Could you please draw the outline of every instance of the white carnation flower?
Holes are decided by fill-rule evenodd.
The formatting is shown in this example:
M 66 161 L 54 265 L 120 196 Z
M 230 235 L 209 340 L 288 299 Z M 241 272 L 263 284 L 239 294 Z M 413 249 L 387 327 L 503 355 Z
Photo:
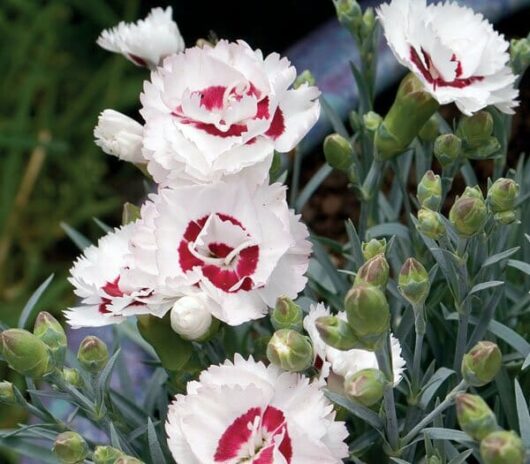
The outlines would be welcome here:
M 152 73 L 150 82 L 146 82 L 141 99 L 143 106 L 141 113 L 146 122 L 144 155 L 149 161 L 148 168 L 157 182 L 167 186 L 176 185 L 181 177 L 201 182 L 215 181 L 250 167 L 261 166 L 252 174 L 258 184 L 266 177 L 272 158 L 273 150 L 287 152 L 294 148 L 316 122 L 319 116 L 318 88 L 305 84 L 297 89 L 290 88 L 296 77 L 296 71 L 287 59 L 273 53 L 264 58 L 261 52 L 252 50 L 245 42 L 230 43 L 222 40 L 213 47 L 195 47 L 165 60 L 163 66 Z
M 145 306 L 137 299 L 145 296 L 145 292 L 134 290 L 121 282 L 121 273 L 126 263 L 126 258 L 128 254 L 128 243 L 133 233 L 135 227 L 134 223 L 115 230 L 102 237 L 96 246 L 92 245 L 85 249 L 81 257 L 77 259 L 70 271 L 69 281 L 75 287 L 74 292 L 81 300 L 81 305 L 65 310 L 65 316 L 69 324 L 74 328 L 102 326 L 122 322 L 125 314 L 132 314 L 146 312 Z
M 125 280 L 135 287 L 156 289 L 156 299 L 164 300 L 162 305 L 150 304 L 151 311 L 161 317 L 180 296 L 202 293 L 208 297 L 208 307 L 213 316 L 231 325 L 236 325 L 265 316 L 268 306 L 273 306 L 280 295 L 294 298 L 304 288 L 311 246 L 307 238 L 309 233 L 298 216 L 288 209 L 285 197 L 285 187 L 279 184 L 265 185 L 251 191 L 245 182 L 234 180 L 227 182 L 219 182 L 207 185 L 193 185 L 172 189 L 163 189 L 143 207 L 141 220 L 131 240 L 131 268 L 124 273 Z
M 172 54 L 181 52 L 185 46 L 177 25 L 172 19 L 172 8 L 168 6 L 165 10 L 158 8 L 152 9 L 146 18 L 135 23 L 120 22 L 117 26 L 103 31 L 97 40 L 97 44 L 109 51 L 122 54 L 136 65 L 154 68 L 159 65 L 164 58 Z
M 344 441 L 348 435 L 344 422 L 335 422 L 335 411 L 317 385 L 301 375 L 285 372 L 272 365 L 267 367 L 251 358 L 247 360 L 236 354 L 234 362 L 227 361 L 219 366 L 212 366 L 201 374 L 199 381 L 188 383 L 186 395 L 178 395 L 169 408 L 166 426 L 169 447 L 176 462 L 183 464 L 230 464 L 242 462 L 259 464 L 341 464 L 343 458 L 348 457 L 348 449 Z
M 146 161 L 142 154 L 143 126 L 133 119 L 121 113 L 111 109 L 106 109 L 100 115 L 98 119 L 98 123 L 94 130 L 95 143 L 106 153 L 117 157 L 125 161 L 136 163 L 145 163 Z
M 314 348 L 315 364 L 321 371 L 321 378 L 326 378 L 331 372 L 345 378 L 361 370 L 371 368 L 379 368 L 375 354 L 370 351 L 359 349 L 354 349 L 347 351 L 342 351 L 325 344 L 320 336 L 316 327 L 315 322 L 318 318 L 331 315 L 330 310 L 320 303 L 310 307 L 310 312 L 304 319 L 303 325 L 311 340 Z M 392 361 L 394 377 L 394 385 L 397 385 L 402 380 L 403 372 L 405 368 L 405 361 L 401 355 L 401 346 L 398 340 L 391 334 L 391 343 Z M 346 320 L 345 312 L 341 312 L 337 314 L 339 318 Z
M 515 77 L 509 66 L 508 43 L 481 14 L 475 13 L 472 9 L 449 2 L 427 5 L 425 0 L 393 0 L 378 7 L 378 17 L 383 27 L 387 41 L 399 62 L 414 72 L 437 101 L 441 104 L 454 102 L 463 113 L 469 115 L 480 110 L 489 105 L 494 105 L 502 112 L 513 113 L 518 92 L 514 87 Z

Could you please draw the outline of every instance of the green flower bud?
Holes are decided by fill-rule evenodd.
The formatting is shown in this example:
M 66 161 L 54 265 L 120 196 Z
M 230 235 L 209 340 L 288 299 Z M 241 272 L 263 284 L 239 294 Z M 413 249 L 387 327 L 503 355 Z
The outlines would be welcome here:
M 113 463 L 116 464 L 144 464 L 144 462 L 134 457 L 128 456 L 121 456 Z
M 502 211 L 504 212 L 495 213 L 493 217 L 494 217 L 494 220 L 502 224 L 507 225 L 513 223 L 517 218 L 515 211 Z
M 108 349 L 105 343 L 97 337 L 93 336 L 87 336 L 82 340 L 77 354 L 77 358 L 81 365 L 87 370 L 92 373 L 97 373 L 102 370 L 107 363 L 109 358 L 109 354 Z
M 437 137 L 434 144 L 434 154 L 442 167 L 447 167 L 456 161 L 460 156 L 462 152 L 462 140 L 457 136 L 451 133 L 443 134 Z
M 3 331 L 0 335 L 0 347 L 2 355 L 11 368 L 23 375 L 35 378 L 40 378 L 50 373 L 53 369 L 53 364 L 46 344 L 37 337 L 28 331 L 21 329 L 10 329 Z
M 480 111 L 470 116 L 463 116 L 458 124 L 457 133 L 458 135 L 469 148 L 476 148 L 486 143 L 488 143 L 493 131 L 493 119 L 490 113 L 486 111 Z
M 449 219 L 458 234 L 463 237 L 469 238 L 482 231 L 487 219 L 487 210 L 485 202 L 479 190 L 467 187 L 462 197 L 457 198 L 452 207 L 449 214 Z
M 85 440 L 78 434 L 74 432 L 68 431 L 58 435 L 54 443 L 52 450 L 58 459 L 63 464 L 73 464 L 82 463 L 89 454 L 89 449 Z
M 355 278 L 354 285 L 360 285 L 364 284 L 376 286 L 382 290 L 386 288 L 389 276 L 389 266 L 384 254 L 381 253 L 375 256 L 363 264 L 358 271 Z
M 278 366 L 287 371 L 296 372 L 302 371 L 308 368 L 312 365 L 313 357 L 313 348 L 308 338 L 296 331 L 288 329 L 282 329 L 275 332 L 269 342 L 266 351 L 267 357 L 271 363 Z
M 48 346 L 49 351 L 55 364 L 60 367 L 64 364 L 67 346 L 67 339 L 65 331 L 59 322 L 49 313 L 43 311 L 38 314 L 34 327 L 33 333 Z
M 303 328 L 303 312 L 299 305 L 295 303 L 290 299 L 286 297 L 280 297 L 277 301 L 276 305 L 271 314 L 271 322 L 275 330 L 286 329 L 291 329 L 300 332 Z
M 355 111 L 351 111 L 349 114 L 348 121 L 349 119 L 350 126 L 355 133 L 361 131 L 363 127 L 363 121 L 360 115 Z
M 343 172 L 348 172 L 349 169 L 353 162 L 353 149 L 350 142 L 347 139 L 340 135 L 335 133 L 327 136 L 324 141 L 323 150 L 327 163 L 333 168 Z
M 376 22 L 375 14 L 373 8 L 369 7 L 365 10 L 362 18 L 361 31 L 361 36 L 365 39 L 370 37 L 374 29 Z
M 479 396 L 466 393 L 461 393 L 456 398 L 456 404 L 457 418 L 461 429 L 475 440 L 480 441 L 492 432 L 498 429 L 498 425 L 495 415 L 484 400 Z
M 403 297 L 413 306 L 423 304 L 428 296 L 430 288 L 429 274 L 423 265 L 413 258 L 408 258 L 401 268 L 398 280 L 398 288 Z
M 16 404 L 17 400 L 14 392 L 14 388 L 12 383 L 7 381 L 0 381 L 0 404 L 7 405 L 11 405 Z
M 438 455 L 434 454 L 429 456 L 428 455 L 426 463 L 429 464 L 442 464 L 443 461 L 442 460 Z
M 419 133 L 419 137 L 422 141 L 427 142 L 432 142 L 436 139 L 439 134 L 439 127 L 438 120 L 435 113 L 429 119 L 424 125 Z
M 462 362 L 462 375 L 468 384 L 472 386 L 479 387 L 487 384 L 492 381 L 499 371 L 502 363 L 502 355 L 498 347 L 495 343 L 487 341 L 481 341 L 476 344 L 468 353 L 464 355 Z
M 511 64 L 515 74 L 522 75 L 526 69 L 530 66 L 530 41 L 528 36 L 527 38 L 517 39 L 511 39 L 510 50 Z
M 389 305 L 383 292 L 378 287 L 367 285 L 361 285 L 352 287 L 346 296 L 345 301 L 345 309 L 347 316 L 348 322 L 354 334 L 366 349 L 375 350 L 378 346 L 390 328 L 390 316 Z
M 316 82 L 314 77 L 312 73 L 308 70 L 307 69 L 298 75 L 293 84 L 293 89 L 297 89 L 304 85 L 311 86 L 315 86 Z
M 325 316 L 318 318 L 315 322 L 315 326 L 322 340 L 328 345 L 338 350 L 345 351 L 358 347 L 359 343 L 349 324 L 345 321 L 336 316 Z
M 83 386 L 83 380 L 78 370 L 74 368 L 71 368 L 65 367 L 62 372 L 64 381 L 69 384 L 74 386 L 75 387 L 79 387 Z
M 366 129 L 370 131 L 374 131 L 378 128 L 382 121 L 382 117 L 378 114 L 373 111 L 369 111 L 369 112 L 363 115 L 363 122 Z
M 525 452 L 524 446 L 518 435 L 512 431 L 495 431 L 483 439 L 480 444 L 480 454 L 484 464 L 524 464 Z
M 140 208 L 132 203 L 127 202 L 123 205 L 122 218 L 122 224 L 125 225 L 134 222 L 140 218 Z
M 120 450 L 109 446 L 97 446 L 94 451 L 93 458 L 94 464 L 114 464 L 118 458 L 123 457 L 124 453 Z
M 439 213 L 426 208 L 421 208 L 417 214 L 418 223 L 417 227 L 418 231 L 430 238 L 434 240 L 439 240 L 445 233 L 445 226 L 442 219 L 441 215 Z
M 519 185 L 514 180 L 505 178 L 498 178 L 493 184 L 488 191 L 487 197 L 490 208 L 492 212 L 497 213 L 514 210 L 519 193 Z
M 339 22 L 351 32 L 355 35 L 358 35 L 361 26 L 362 20 L 362 11 L 357 1 L 353 0 L 334 0 L 334 4 L 336 9 L 336 12 Z
M 401 81 L 394 103 L 375 134 L 375 143 L 378 159 L 386 160 L 403 153 L 421 129 L 438 108 L 439 104 L 425 89 L 422 83 L 414 74 L 410 73 Z
M 352 375 L 348 376 L 345 380 L 344 385 L 344 389 L 346 394 L 349 398 L 362 404 L 365 406 L 370 407 L 380 402 L 383 396 L 385 387 L 387 383 L 385 376 L 380 370 L 372 368 L 361 370 Z
M 385 254 L 386 250 L 387 243 L 385 238 L 378 240 L 374 238 L 367 242 L 362 242 L 362 252 L 364 257 L 367 261 L 379 254 Z
M 430 209 L 434 211 L 438 211 L 441 205 L 442 193 L 442 183 L 439 175 L 435 175 L 433 171 L 430 170 L 425 173 L 417 187 L 417 197 L 422 207 Z

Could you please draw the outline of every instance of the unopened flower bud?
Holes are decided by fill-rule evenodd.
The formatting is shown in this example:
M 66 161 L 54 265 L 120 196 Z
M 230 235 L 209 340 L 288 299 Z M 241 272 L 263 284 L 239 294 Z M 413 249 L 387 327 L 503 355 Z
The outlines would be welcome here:
M 304 85 L 311 86 L 315 86 L 316 82 L 314 77 L 312 73 L 308 70 L 307 69 L 298 75 L 293 84 L 293 88 L 296 89 Z
M 468 238 L 482 231 L 487 219 L 487 210 L 485 202 L 480 191 L 467 187 L 462 197 L 457 198 L 452 207 L 449 214 L 449 219 L 458 234 L 463 237 Z
M 456 398 L 456 404 L 457 418 L 461 429 L 475 440 L 480 441 L 492 432 L 498 429 L 498 425 L 495 415 L 484 400 L 480 396 L 466 393 L 461 393 Z
M 288 329 L 282 329 L 275 332 L 269 342 L 266 351 L 267 357 L 271 363 L 280 367 L 285 370 L 293 372 L 303 371 L 311 366 L 313 359 L 313 349 L 311 344 L 309 338 L 296 331 Z
M 486 111 L 480 111 L 470 116 L 463 116 L 460 121 L 458 126 L 457 133 L 466 145 L 467 147 L 476 148 L 486 143 L 488 143 L 493 131 L 493 119 L 490 113 Z
M 438 211 L 441 203 L 442 187 L 441 179 L 439 175 L 435 175 L 433 171 L 429 169 L 425 174 L 420 181 L 417 188 L 417 197 L 419 202 L 422 207 L 430 209 L 434 211 Z
M 525 450 L 522 441 L 516 433 L 512 431 L 496 431 L 491 433 L 482 440 L 480 444 L 480 454 L 484 464 L 524 464 Z
M 344 137 L 336 133 L 327 136 L 324 141 L 323 150 L 327 163 L 333 168 L 343 172 L 347 172 L 353 162 L 353 149 L 351 143 Z
M 502 224 L 507 225 L 513 223 L 517 218 L 515 211 L 511 210 L 513 211 L 505 211 L 497 213 L 494 214 L 494 220 Z
M 14 388 L 12 383 L 8 381 L 0 381 L 0 404 L 9 405 L 16 404 L 16 399 L 14 391 Z
M 300 332 L 303 327 L 303 312 L 300 306 L 293 302 L 290 298 L 284 297 L 280 297 L 277 301 L 276 305 L 271 314 L 271 322 L 275 330 L 286 329 L 291 329 Z
M 510 50 L 511 64 L 515 74 L 522 75 L 526 69 L 530 66 L 530 36 L 525 38 L 519 39 L 511 39 Z
M 389 276 L 389 266 L 384 254 L 381 253 L 375 256 L 363 264 L 358 271 L 355 278 L 354 285 L 359 285 L 364 284 L 376 286 L 382 290 L 386 288 Z
M 38 314 L 34 327 L 33 333 L 48 346 L 49 351 L 56 366 L 61 367 L 64 363 L 67 346 L 67 339 L 65 331 L 59 322 L 49 313 L 43 311 Z
M 28 331 L 21 329 L 10 329 L 3 331 L 0 335 L 0 344 L 1 352 L 5 360 L 10 366 L 14 370 L 25 376 L 36 378 L 40 378 L 53 371 L 53 365 L 47 345 L 36 336 Z
M 376 349 L 384 336 L 388 331 L 390 326 L 390 314 L 388 302 L 383 292 L 378 287 L 367 285 L 359 285 L 352 288 L 347 294 L 345 300 L 345 309 L 347 316 L 348 322 L 354 334 L 366 349 Z
M 378 128 L 382 121 L 382 117 L 378 114 L 373 111 L 369 111 L 369 112 L 363 115 L 363 122 L 366 129 L 370 131 L 374 131 Z
M 52 450 L 58 459 L 63 464 L 75 464 L 82 463 L 89 454 L 89 449 L 85 440 L 77 433 L 69 431 L 58 435 L 54 443 Z
M 434 154 L 442 167 L 447 167 L 456 161 L 460 156 L 462 152 L 462 140 L 457 136 L 451 133 L 443 134 L 437 137 L 434 144 Z
M 445 233 L 445 226 L 442 219 L 440 213 L 431 210 L 426 208 L 421 208 L 417 214 L 418 223 L 417 227 L 418 231 L 422 233 L 426 236 L 434 240 L 439 240 Z
M 409 258 L 404 263 L 400 271 L 398 282 L 398 288 L 403 297 L 413 306 L 423 304 L 428 296 L 430 288 L 429 274 L 423 265 L 414 258 Z
M 87 336 L 82 341 L 78 349 L 77 358 L 81 365 L 87 370 L 92 373 L 96 373 L 102 370 L 108 361 L 109 357 L 108 349 L 105 343 L 97 337 L 93 336 Z
M 384 374 L 379 369 L 369 368 L 358 371 L 354 374 L 347 377 L 344 382 L 344 389 L 347 396 L 352 399 L 368 407 L 370 407 L 378 403 L 382 399 L 387 381 Z
M 114 463 L 115 464 L 144 464 L 144 462 L 134 457 L 128 456 L 121 456 L 123 457 L 119 457 Z
M 357 34 L 361 25 L 362 19 L 362 11 L 357 1 L 353 0 L 334 0 L 334 3 L 336 10 L 337 17 L 340 23 L 345 27 L 352 33 Z
M 117 459 L 124 456 L 124 454 L 121 450 L 114 448 L 110 446 L 97 446 L 94 451 L 93 458 L 94 464 L 115 464 Z
M 362 252 L 364 257 L 367 261 L 377 255 L 383 253 L 383 255 L 386 251 L 387 242 L 385 238 L 379 240 L 374 238 L 367 242 L 362 242 Z
M 433 455 L 428 456 L 426 462 L 426 464 L 442 464 L 443 462 L 441 458 L 436 454 L 431 454 Z
M 117 157 L 125 161 L 142 164 L 146 162 L 142 154 L 143 126 L 131 118 L 115 110 L 107 109 L 102 112 L 99 116 L 98 123 L 94 130 L 95 143 L 106 153 Z
M 359 343 L 357 338 L 354 334 L 349 324 L 345 321 L 336 316 L 329 315 L 331 316 L 324 316 L 316 319 L 315 326 L 324 343 L 338 350 L 345 351 L 358 347 Z
M 419 133 L 419 137 L 422 141 L 427 142 L 432 142 L 436 139 L 439 134 L 439 127 L 438 120 L 435 113 L 429 119 L 424 125 Z
M 491 211 L 495 213 L 510 211 L 515 208 L 517 199 L 519 194 L 519 185 L 514 180 L 506 178 L 498 178 L 492 185 L 488 191 L 487 198 Z
M 462 375 L 465 381 L 470 385 L 477 387 L 485 385 L 492 381 L 500 370 L 502 362 L 502 355 L 498 347 L 495 343 L 487 341 L 481 341 L 476 344 L 469 352 L 464 355 L 462 362 Z
M 78 370 L 74 368 L 71 368 L 65 367 L 62 372 L 63 374 L 63 378 L 65 382 L 76 387 L 81 387 L 83 384 L 83 380 Z
M 401 82 L 394 102 L 375 135 L 376 156 L 381 160 L 386 160 L 403 153 L 425 124 L 438 108 L 439 104 L 425 88 L 421 82 L 414 74 L 410 73 Z
M 363 39 L 368 39 L 372 33 L 374 29 L 376 22 L 374 11 L 373 7 L 367 7 L 362 17 L 362 20 L 360 32 Z
M 182 297 L 176 301 L 171 311 L 170 316 L 171 326 L 176 333 L 180 335 L 183 339 L 193 341 L 203 341 L 209 338 L 216 333 L 219 326 L 219 321 L 213 318 L 208 308 L 206 298 L 201 295 L 195 296 L 186 296 Z

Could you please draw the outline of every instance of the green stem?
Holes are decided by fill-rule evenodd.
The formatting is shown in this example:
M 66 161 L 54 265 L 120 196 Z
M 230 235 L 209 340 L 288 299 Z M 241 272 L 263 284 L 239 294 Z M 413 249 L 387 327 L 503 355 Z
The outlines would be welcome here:
M 469 322 L 469 312 L 466 306 L 463 311 L 459 313 L 459 319 L 457 333 L 457 338 L 455 354 L 453 368 L 457 374 L 460 379 L 461 376 L 460 369 L 462 360 L 464 355 L 467 343 L 467 339 Z
M 381 348 L 380 348 L 375 352 L 379 368 L 385 375 L 387 379 L 387 385 L 385 386 L 383 402 L 386 419 L 386 433 L 389 444 L 393 451 L 397 451 L 399 448 L 399 428 L 396 411 L 393 387 L 393 382 L 394 378 L 392 364 L 392 360 L 390 352 L 390 334 L 388 333 Z
M 414 393 L 419 391 L 421 380 L 421 362 L 423 342 L 426 330 L 426 326 L 424 305 L 422 304 L 413 306 L 415 317 L 415 333 L 416 331 L 414 354 L 413 358 L 412 379 L 412 388 Z
M 465 381 L 461 381 L 454 389 L 450 391 L 442 403 L 441 403 L 418 423 L 401 441 L 401 445 L 405 446 L 411 442 L 416 436 L 440 414 L 452 405 L 457 394 L 467 389 L 467 384 Z

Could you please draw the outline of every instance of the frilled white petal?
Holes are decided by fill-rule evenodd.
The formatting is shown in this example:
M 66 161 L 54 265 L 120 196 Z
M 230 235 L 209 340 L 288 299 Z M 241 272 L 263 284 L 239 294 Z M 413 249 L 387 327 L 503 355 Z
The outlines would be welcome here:
M 319 304 L 311 306 L 309 314 L 304 319 L 304 327 L 310 338 L 313 344 L 315 355 L 318 355 L 324 363 L 329 365 L 334 373 L 344 378 L 361 370 L 371 368 L 379 368 L 375 354 L 372 352 L 360 349 L 354 349 L 347 351 L 338 350 L 326 345 L 320 336 L 314 322 L 320 317 L 323 317 L 331 314 L 328 308 L 319 302 Z M 392 335 L 390 336 L 394 379 L 394 385 L 398 385 L 402 378 L 406 363 L 401 354 L 401 346 L 398 340 Z M 337 314 L 339 318 L 346 320 L 345 312 L 341 312 Z
M 168 6 L 165 10 L 158 8 L 152 9 L 146 18 L 135 23 L 120 22 L 117 26 L 103 31 L 97 41 L 98 45 L 109 51 L 122 54 L 136 65 L 145 66 L 153 68 L 160 64 L 165 57 L 180 52 L 184 49 L 184 42 L 177 25 L 172 19 L 172 8 Z
M 378 7 L 378 17 L 383 27 L 387 41 L 398 61 L 417 75 L 431 94 L 442 104 L 454 102 L 463 113 L 469 115 L 490 105 L 495 105 L 501 112 L 512 113 L 517 103 L 518 92 L 514 87 L 515 78 L 509 66 L 508 42 L 494 30 L 491 24 L 481 15 L 466 7 L 450 2 L 426 5 L 426 0 L 393 0 Z
M 295 146 L 317 121 L 320 110 L 318 100 L 319 92 L 316 87 L 303 86 L 295 90 L 290 88 L 296 77 L 296 71 L 289 61 L 276 54 L 263 58 L 261 52 L 252 50 L 245 42 L 232 43 L 221 40 L 213 47 L 193 47 L 180 54 L 168 57 L 160 68 L 152 73 L 150 82 L 145 83 L 141 99 L 143 107 L 141 113 L 147 123 L 144 156 L 149 160 L 148 169 L 163 186 L 176 186 L 190 181 L 209 182 L 240 173 L 248 178 L 248 171 L 253 169 L 252 175 L 258 182 L 267 176 L 273 151 L 288 152 Z
M 142 154 L 143 126 L 131 118 L 114 110 L 108 109 L 102 112 L 99 116 L 97 125 L 94 130 L 95 143 L 106 153 L 117 157 L 125 161 L 136 163 L 145 163 L 146 161 Z
M 168 444 L 175 460 L 183 464 L 229 463 L 248 460 L 253 463 L 260 455 L 264 462 L 303 464 L 340 464 L 348 452 L 347 446 L 343 441 L 348 434 L 343 422 L 335 422 L 333 408 L 316 384 L 310 383 L 307 379 L 296 374 L 283 372 L 273 366 L 267 367 L 251 358 L 246 360 L 237 354 L 234 362 L 227 361 L 219 366 L 212 366 L 201 374 L 199 380 L 188 384 L 186 395 L 177 395 L 174 402 L 169 407 L 166 429 L 168 436 Z

